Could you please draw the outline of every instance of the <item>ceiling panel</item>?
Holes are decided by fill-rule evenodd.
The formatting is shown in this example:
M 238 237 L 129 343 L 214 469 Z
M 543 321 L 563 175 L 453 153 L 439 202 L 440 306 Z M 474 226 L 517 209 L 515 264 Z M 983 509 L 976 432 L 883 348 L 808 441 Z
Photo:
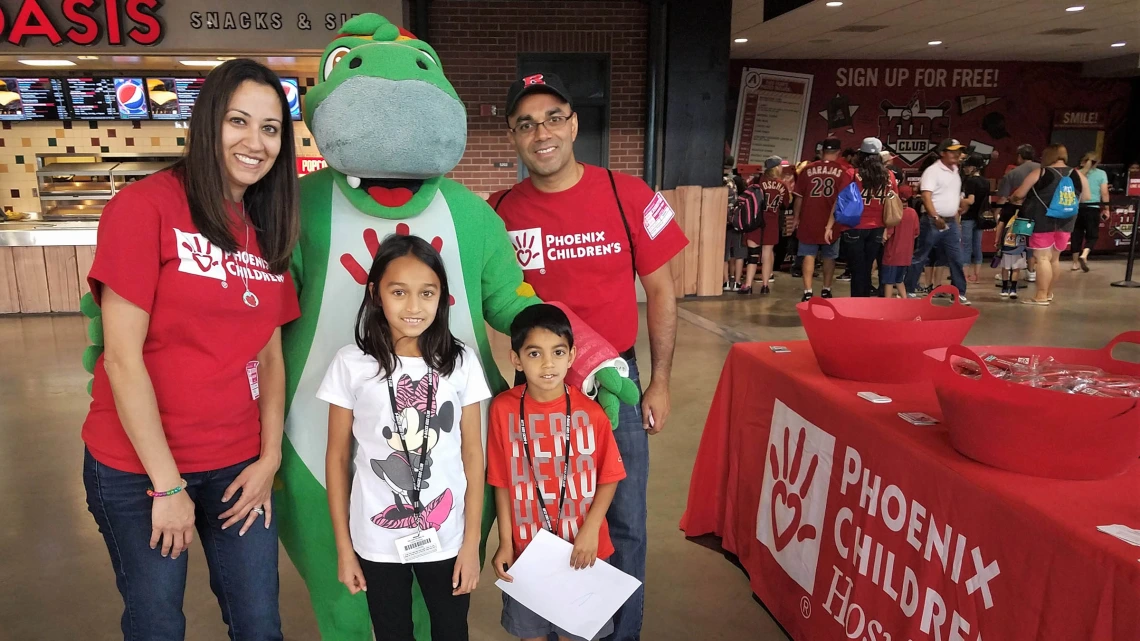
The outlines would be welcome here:
M 732 58 L 837 58 L 888 59 L 1089 61 L 1140 52 L 1140 0 L 846 0 L 841 8 L 829 8 L 820 0 L 763 23 L 763 2 L 756 0 L 735 0 L 732 27 L 733 38 L 748 38 L 748 43 L 732 45 Z M 888 28 L 870 34 L 835 31 L 850 25 L 884 25 Z M 1093 31 L 1069 36 L 1046 36 L 1039 33 L 1054 28 L 1085 28 Z M 1065 12 L 1066 7 L 1080 2 L 1087 8 L 1080 12 Z M 1126 47 L 1111 48 L 1112 42 L 1127 41 Z M 945 44 L 931 47 L 925 43 L 939 39 Z

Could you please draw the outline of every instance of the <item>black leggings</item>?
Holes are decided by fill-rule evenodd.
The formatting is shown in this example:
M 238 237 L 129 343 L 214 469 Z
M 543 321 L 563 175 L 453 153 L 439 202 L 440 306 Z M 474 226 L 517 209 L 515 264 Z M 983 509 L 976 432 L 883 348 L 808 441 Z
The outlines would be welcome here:
M 1075 257 L 1081 255 L 1083 247 L 1094 249 L 1099 237 L 1101 203 L 1080 205 L 1075 226 L 1071 238 L 1072 251 Z
M 366 595 L 376 641 L 415 641 L 412 614 L 412 585 L 413 571 L 421 589 L 429 613 L 432 641 L 468 641 L 468 613 L 471 595 L 452 596 L 452 578 L 456 560 L 406 564 L 392 563 L 377 563 L 359 559 L 368 589 Z

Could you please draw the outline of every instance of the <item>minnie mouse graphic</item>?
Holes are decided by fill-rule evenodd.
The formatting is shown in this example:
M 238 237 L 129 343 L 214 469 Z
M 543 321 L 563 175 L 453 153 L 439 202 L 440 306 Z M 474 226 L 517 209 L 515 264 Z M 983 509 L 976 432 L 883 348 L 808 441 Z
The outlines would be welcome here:
M 422 495 L 429 487 L 428 479 L 431 475 L 432 459 L 430 453 L 439 441 L 441 432 L 452 432 L 454 421 L 454 406 L 449 400 L 436 408 L 436 399 L 431 399 L 430 424 L 424 425 L 429 412 L 428 403 L 429 387 L 438 389 L 439 377 L 434 370 L 414 383 L 408 374 L 400 377 L 395 388 L 397 425 L 393 428 L 383 427 L 382 434 L 394 452 L 384 460 L 371 459 L 372 470 L 393 490 L 394 504 L 371 518 L 373 524 L 386 529 L 432 528 L 438 531 L 451 513 L 454 502 L 451 490 L 447 487 L 442 494 L 424 507 L 417 523 L 412 494 L 414 487 L 413 471 L 419 468 L 421 455 L 426 456 L 420 490 Z M 405 443 L 411 460 L 404 453 Z M 400 439 L 400 434 L 403 430 L 404 444 Z

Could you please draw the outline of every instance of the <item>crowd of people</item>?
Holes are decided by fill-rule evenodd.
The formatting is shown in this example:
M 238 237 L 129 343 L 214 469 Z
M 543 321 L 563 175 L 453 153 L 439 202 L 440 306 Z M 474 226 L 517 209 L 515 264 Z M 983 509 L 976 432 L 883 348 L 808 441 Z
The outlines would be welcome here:
M 772 278 L 791 255 L 790 274 L 803 280 L 802 302 L 815 296 L 814 279 L 823 276 L 819 296 L 831 299 L 835 279 L 850 281 L 851 297 L 923 297 L 947 279 L 957 291 L 958 301 L 968 306 L 967 287 L 981 282 L 985 250 L 995 253 L 991 263 L 1002 298 L 1017 299 L 1020 277 L 1036 284 L 1034 295 L 1021 302 L 1044 307 L 1053 300 L 1061 253 L 1072 246 L 1072 271 L 1089 272 L 1088 255 L 1097 242 L 1100 223 L 1108 218 L 1108 181 L 1095 152 L 1085 153 L 1076 168 L 1070 168 L 1067 149 L 1058 143 L 1045 148 L 1038 163 L 1034 147 L 1022 144 L 994 190 L 984 173 L 992 158 L 975 152 L 954 139 L 944 139 L 920 165 L 916 188 L 912 186 L 878 138 L 865 138 L 858 148 L 844 148 L 841 139 L 830 137 L 816 145 L 815 159 L 795 166 L 776 155 L 765 160 L 763 172 L 746 181 L 735 169 L 726 173 L 730 215 L 735 207 L 764 207 L 763 226 L 747 233 L 727 227 L 723 291 L 752 294 L 756 265 L 760 265 L 760 295 L 771 294 Z M 841 193 L 854 183 L 862 197 L 862 212 L 857 225 L 845 226 L 835 220 Z M 983 235 L 995 229 L 996 245 L 983 247 Z M 897 198 L 903 214 L 884 217 L 884 207 L 893 210 Z M 846 269 L 836 277 L 838 262 Z

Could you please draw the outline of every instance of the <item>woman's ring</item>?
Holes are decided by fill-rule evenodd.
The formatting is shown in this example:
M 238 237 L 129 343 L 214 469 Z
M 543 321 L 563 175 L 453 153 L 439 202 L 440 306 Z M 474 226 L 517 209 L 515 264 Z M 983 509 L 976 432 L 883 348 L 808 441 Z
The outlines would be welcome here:
M 253 507 L 251 511 L 263 516 L 264 516 L 264 508 L 259 506 L 260 507 Z

